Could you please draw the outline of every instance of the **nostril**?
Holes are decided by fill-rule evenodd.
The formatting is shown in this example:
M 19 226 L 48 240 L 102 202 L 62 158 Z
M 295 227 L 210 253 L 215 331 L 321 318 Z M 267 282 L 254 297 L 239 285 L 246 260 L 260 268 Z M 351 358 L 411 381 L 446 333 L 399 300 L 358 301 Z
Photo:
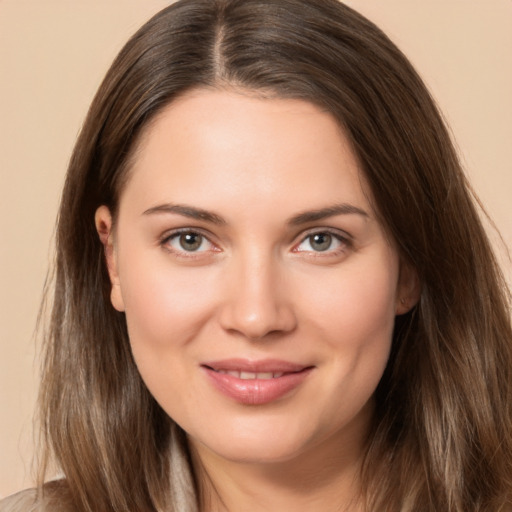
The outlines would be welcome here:
M 253 266 L 250 271 L 244 264 L 246 271 L 242 279 L 237 279 L 238 285 L 233 283 L 226 288 L 225 302 L 221 306 L 219 310 L 219 316 L 221 327 L 230 334 L 242 336 L 247 339 L 253 341 L 273 339 L 293 330 L 296 325 L 296 320 L 290 297 L 282 287 L 277 287 L 273 268 L 266 271 L 259 271 L 257 276 Z

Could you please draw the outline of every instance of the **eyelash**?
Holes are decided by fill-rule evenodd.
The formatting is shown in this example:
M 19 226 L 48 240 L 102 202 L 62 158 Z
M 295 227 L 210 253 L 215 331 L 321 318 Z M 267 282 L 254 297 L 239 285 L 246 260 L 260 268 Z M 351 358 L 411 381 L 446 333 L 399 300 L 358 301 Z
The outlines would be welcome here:
M 212 246 L 215 247 L 217 246 L 211 241 L 209 236 L 204 233 L 199 229 L 193 228 L 180 228 L 182 229 L 175 230 L 170 233 L 166 233 L 160 240 L 160 244 L 163 248 L 177 257 L 187 259 L 197 259 L 203 257 L 206 251 L 189 251 L 172 248 L 169 244 L 173 240 L 177 239 L 182 235 L 190 234 L 191 235 L 196 235 L 202 238 L 202 243 L 205 241 Z M 220 252 L 220 249 L 212 251 L 215 252 Z
M 317 258 L 321 257 L 323 258 L 337 256 L 343 253 L 353 245 L 351 237 L 347 234 L 341 234 L 339 231 L 327 228 L 319 228 L 303 234 L 299 242 L 294 245 L 292 252 L 297 253 L 308 253 L 310 257 Z M 201 251 L 189 251 L 172 248 L 169 244 L 173 240 L 177 239 L 182 235 L 190 234 L 191 235 L 196 235 L 202 238 L 201 245 L 205 241 L 212 246 L 217 248 L 211 252 L 218 252 L 222 251 L 210 240 L 210 237 L 199 229 L 191 228 L 182 228 L 169 233 L 165 233 L 160 240 L 159 244 L 166 250 L 171 253 L 180 258 L 189 259 L 196 259 L 204 257 L 204 253 L 210 252 L 209 250 Z M 341 245 L 334 250 L 328 248 L 324 251 L 301 251 L 297 249 L 299 247 L 309 239 L 310 240 L 316 235 L 328 235 Z
M 309 253 L 309 257 L 318 258 L 325 258 L 338 256 L 352 247 L 352 238 L 347 234 L 343 234 L 336 230 L 326 228 L 325 228 L 311 230 L 303 235 L 299 243 L 294 246 L 293 252 L 305 252 Z M 324 251 L 300 251 L 296 249 L 309 239 L 310 241 L 316 235 L 328 235 L 341 244 L 337 249 L 327 249 Z

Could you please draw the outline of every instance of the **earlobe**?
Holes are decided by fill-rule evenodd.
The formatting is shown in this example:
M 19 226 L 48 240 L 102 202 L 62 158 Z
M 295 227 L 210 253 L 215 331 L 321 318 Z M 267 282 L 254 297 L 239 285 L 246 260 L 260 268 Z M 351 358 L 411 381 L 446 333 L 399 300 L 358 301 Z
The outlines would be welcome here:
M 95 211 L 95 225 L 102 245 L 103 243 L 105 259 L 111 283 L 111 303 L 116 310 L 121 312 L 125 310 L 120 285 L 114 244 L 113 241 L 113 223 L 111 213 L 107 206 L 102 205 Z
M 409 264 L 402 262 L 400 268 L 399 280 L 397 290 L 396 306 L 395 309 L 396 315 L 402 315 L 408 313 L 419 301 L 421 293 L 421 284 L 416 269 Z

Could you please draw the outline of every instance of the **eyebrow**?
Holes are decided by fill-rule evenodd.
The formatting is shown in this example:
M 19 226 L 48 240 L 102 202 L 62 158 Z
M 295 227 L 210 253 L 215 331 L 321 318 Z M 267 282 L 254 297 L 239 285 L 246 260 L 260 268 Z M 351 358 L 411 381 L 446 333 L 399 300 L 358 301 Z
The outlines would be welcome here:
M 301 212 L 287 221 L 288 225 L 295 226 L 321 220 L 338 215 L 359 215 L 369 219 L 368 213 L 362 209 L 353 205 L 345 203 L 341 203 L 319 209 Z M 143 215 L 162 214 L 176 214 L 190 218 L 207 222 L 218 225 L 227 225 L 226 220 L 217 214 L 203 209 L 187 205 L 165 203 L 148 209 L 143 212 Z
M 200 208 L 184 205 L 168 203 L 156 206 L 144 211 L 142 215 L 161 214 L 176 214 L 190 218 L 207 222 L 219 225 L 225 225 L 226 221 L 220 216 L 212 212 Z
M 307 211 L 298 214 L 292 217 L 288 222 L 288 224 L 294 226 L 312 222 L 314 222 L 338 215 L 359 215 L 369 219 L 369 214 L 362 209 L 353 205 L 345 203 L 337 204 L 328 207 L 315 210 Z

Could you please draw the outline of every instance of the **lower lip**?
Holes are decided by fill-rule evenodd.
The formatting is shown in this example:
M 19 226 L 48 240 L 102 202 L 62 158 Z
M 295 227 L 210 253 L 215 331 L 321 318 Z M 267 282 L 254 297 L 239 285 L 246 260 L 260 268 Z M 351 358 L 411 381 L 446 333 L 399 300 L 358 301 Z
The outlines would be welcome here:
M 285 374 L 281 377 L 269 379 L 241 379 L 231 375 L 219 373 L 207 367 L 202 367 L 205 371 L 211 382 L 217 390 L 232 399 L 242 404 L 249 405 L 261 405 L 269 403 L 279 399 L 283 397 L 299 387 L 312 371 L 312 366 L 301 371 Z

